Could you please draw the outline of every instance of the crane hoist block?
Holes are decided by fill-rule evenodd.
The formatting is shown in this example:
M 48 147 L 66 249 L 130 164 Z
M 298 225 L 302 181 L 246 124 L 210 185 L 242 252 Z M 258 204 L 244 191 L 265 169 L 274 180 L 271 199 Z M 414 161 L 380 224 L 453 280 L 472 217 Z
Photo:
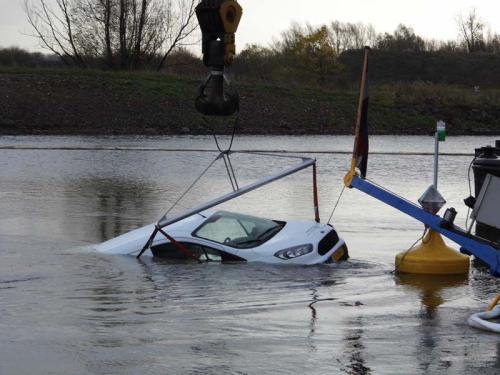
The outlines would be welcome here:
M 228 66 L 232 64 L 235 53 L 235 34 L 238 28 L 243 13 L 242 8 L 238 2 L 234 0 L 202 0 L 196 8 L 196 13 L 202 33 L 202 51 L 204 56 L 203 60 L 206 66 L 219 65 L 222 57 L 223 65 Z M 214 48 L 213 43 L 222 45 L 223 49 Z M 219 55 L 222 50 L 223 56 Z

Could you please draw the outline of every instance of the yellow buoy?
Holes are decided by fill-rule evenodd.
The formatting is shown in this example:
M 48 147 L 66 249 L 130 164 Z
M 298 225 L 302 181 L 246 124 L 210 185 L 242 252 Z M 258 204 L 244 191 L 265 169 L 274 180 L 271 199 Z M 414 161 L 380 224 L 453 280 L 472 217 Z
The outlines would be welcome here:
M 415 274 L 433 274 L 438 275 L 465 274 L 469 272 L 469 257 L 461 254 L 452 248 L 448 247 L 440 234 L 431 230 L 427 234 L 420 245 L 409 251 L 397 255 L 395 263 L 397 272 Z

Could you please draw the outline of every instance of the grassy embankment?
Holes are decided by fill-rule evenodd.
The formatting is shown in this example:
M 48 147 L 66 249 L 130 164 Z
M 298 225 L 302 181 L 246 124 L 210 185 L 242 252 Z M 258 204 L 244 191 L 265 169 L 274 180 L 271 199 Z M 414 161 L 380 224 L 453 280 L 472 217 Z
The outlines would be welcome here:
M 147 73 L 0 68 L 0 134 L 208 134 L 193 106 L 198 80 Z M 443 119 L 450 124 L 450 134 L 500 134 L 500 89 L 490 89 L 475 93 L 471 88 L 425 84 L 378 84 L 371 86 L 370 131 L 376 134 L 428 134 L 433 128 L 436 120 Z M 240 133 L 257 134 L 351 134 L 356 111 L 357 89 L 326 89 L 310 87 L 244 82 L 238 82 L 241 99 Z M 229 125 L 219 125 L 218 131 L 230 131 Z

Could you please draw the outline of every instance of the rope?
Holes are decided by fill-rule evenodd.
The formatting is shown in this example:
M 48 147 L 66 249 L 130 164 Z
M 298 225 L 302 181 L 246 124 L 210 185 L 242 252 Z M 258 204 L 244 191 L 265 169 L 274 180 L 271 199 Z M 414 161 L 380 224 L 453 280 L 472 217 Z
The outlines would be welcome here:
M 210 125 L 207 117 L 206 116 L 202 116 L 202 121 L 206 129 L 207 128 L 209 130 L 213 137 L 217 148 L 219 152 L 222 152 L 222 150 L 219 144 L 215 131 Z
M 403 262 L 406 257 L 411 250 L 421 241 L 424 243 L 426 243 L 424 240 L 425 236 L 430 228 L 426 227 L 425 227 L 424 231 L 420 238 L 415 241 L 410 248 L 406 251 L 401 259 L 401 261 L 395 266 L 395 270 L 394 270 L 390 273 L 395 273 L 396 271 Z M 409 200 L 390 190 L 382 186 L 371 180 L 367 179 L 365 179 L 374 185 L 380 187 L 380 188 L 405 201 L 414 205 L 414 203 Z
M 469 196 L 472 197 L 472 192 L 471 173 L 472 167 L 477 157 L 474 157 L 471 162 L 468 169 L 468 182 L 469 192 Z M 468 231 L 468 233 L 470 233 L 472 229 L 472 224 L 470 228 L 469 227 L 469 218 L 471 209 L 472 208 L 468 207 L 466 219 L 465 223 L 465 227 Z
M 231 151 L 233 144 L 237 128 L 239 124 L 239 113 L 237 113 L 233 124 L 233 128 L 231 136 L 230 143 L 228 149 L 224 150 L 221 148 L 215 131 L 209 124 L 208 120 L 206 116 L 202 116 L 202 119 L 205 126 L 212 134 L 213 137 L 217 148 L 219 152 L 223 153 L 223 152 L 227 153 Z
M 251 155 L 264 156 L 279 158 L 300 159 L 305 159 L 301 156 L 296 156 L 279 154 L 267 152 L 259 151 L 239 150 L 241 151 L 235 151 L 231 153 L 235 153 L 247 154 Z M 286 152 L 278 151 L 277 152 L 284 153 Z
M 410 248 L 406 251 L 398 264 L 396 264 L 395 269 L 391 272 L 393 275 L 404 261 L 409 252 L 421 241 L 425 244 L 424 238 L 428 231 L 428 230 L 427 226 L 424 230 L 424 231 L 420 238 L 415 241 Z
M 227 153 L 226 155 L 229 166 L 232 173 L 233 178 L 237 189 L 239 189 L 239 186 L 237 180 L 236 175 L 234 171 L 232 163 L 230 159 L 230 153 Z
M 209 125 L 208 120 L 204 115 L 202 119 L 206 127 L 211 131 L 217 148 L 220 153 L 219 157 L 222 155 L 225 166 L 230 182 L 233 191 L 239 190 L 239 187 L 235 173 L 229 156 L 233 145 L 236 133 L 237 128 L 239 123 L 239 113 L 237 113 L 233 124 L 233 128 L 230 141 L 229 146 L 226 150 L 223 150 L 220 144 L 216 134 L 213 128 Z
M 327 224 L 330 224 L 334 214 L 339 204 L 344 192 L 346 188 L 346 186 L 344 185 L 339 196 L 335 205 L 332 211 L 328 221 Z
M 214 131 L 213 133 L 213 137 L 215 141 L 216 145 L 217 148 L 219 152 L 222 152 L 222 150 L 220 146 L 219 145 L 217 137 Z
M 155 226 L 155 228 L 153 232 L 150 236 L 145 244 L 142 249 L 136 257 L 138 260 L 144 253 L 144 252 L 148 250 L 151 246 L 157 233 L 158 233 L 158 226 Z
M 221 156 L 220 153 L 203 171 L 194 181 L 188 188 L 174 203 L 167 211 L 164 216 L 166 217 L 179 203 L 194 187 L 208 171 L 215 163 Z
M 219 143 L 215 132 L 211 128 L 208 123 L 207 117 L 203 116 L 202 119 L 206 126 L 208 128 L 212 131 L 216 146 L 220 154 L 213 160 L 184 192 L 173 204 L 167 211 L 164 216 L 165 218 L 180 202 L 194 187 L 208 171 L 214 164 L 214 163 L 222 157 L 224 161 L 231 185 L 234 191 L 239 188 L 237 183 L 235 174 L 231 162 L 229 158 L 229 154 L 233 145 L 237 127 L 239 122 L 239 117 L 237 114 L 234 124 L 229 147 L 227 150 L 223 151 Z M 226 161 L 225 155 L 227 155 L 228 161 Z
M 228 164 L 226 160 L 226 155 L 225 153 L 221 153 L 226 169 L 228 175 L 233 191 L 236 191 L 236 188 L 233 182 L 233 180 Z
M 231 151 L 233 144 L 233 143 L 235 136 L 236 131 L 239 124 L 239 113 L 237 113 L 233 126 L 233 130 L 230 143 L 228 150 L 229 151 Z
M 238 187 L 235 174 L 229 158 L 229 154 L 233 145 L 237 127 L 239 122 L 239 115 L 237 115 L 234 124 L 229 147 L 227 150 L 223 151 L 218 141 L 217 136 L 215 132 L 210 126 L 206 117 L 202 115 L 202 119 L 208 129 L 212 131 L 215 143 L 218 150 L 219 154 L 205 169 L 194 181 L 187 189 L 174 203 L 167 211 L 164 216 L 166 217 L 195 186 L 214 164 L 218 160 L 222 157 L 223 158 L 233 191 L 237 189 Z M 227 155 L 229 163 L 229 167 L 226 160 L 225 155 Z M 232 181 L 234 176 L 234 182 Z
M 157 225 L 156 225 L 155 229 L 164 236 L 165 236 L 167 240 L 171 242 L 180 252 L 198 262 L 198 263 L 202 263 L 201 259 L 197 257 L 191 252 L 187 246 L 182 243 L 177 241 Z

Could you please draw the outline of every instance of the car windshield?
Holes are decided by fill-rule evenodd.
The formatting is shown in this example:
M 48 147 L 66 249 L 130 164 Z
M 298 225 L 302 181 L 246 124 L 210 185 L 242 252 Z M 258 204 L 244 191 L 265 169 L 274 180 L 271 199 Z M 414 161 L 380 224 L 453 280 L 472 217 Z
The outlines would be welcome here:
M 270 239 L 280 231 L 286 223 L 245 215 L 221 211 L 214 214 L 203 223 L 193 234 L 196 237 L 205 239 L 232 247 L 242 249 L 257 247 Z

